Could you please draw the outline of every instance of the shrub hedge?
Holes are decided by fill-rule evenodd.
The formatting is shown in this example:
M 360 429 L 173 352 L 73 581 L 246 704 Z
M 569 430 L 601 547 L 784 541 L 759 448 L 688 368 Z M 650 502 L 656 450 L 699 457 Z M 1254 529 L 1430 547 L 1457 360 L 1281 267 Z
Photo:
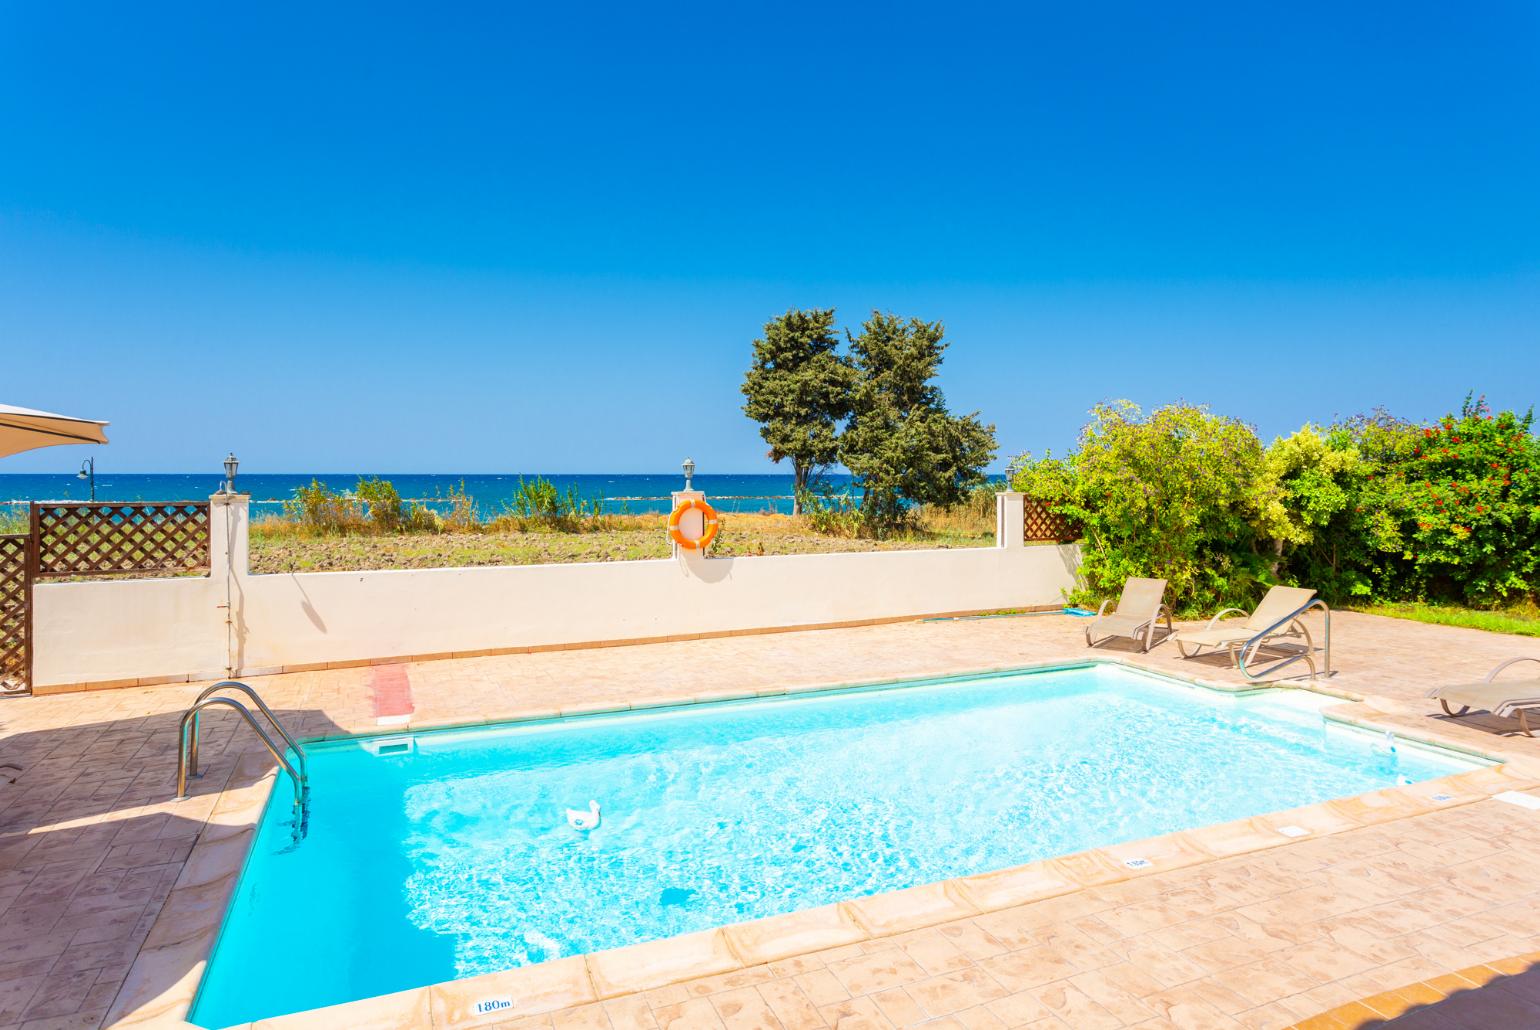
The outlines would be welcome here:
M 1011 464 L 1011 485 L 1084 524 L 1084 599 L 1115 593 L 1128 575 L 1154 575 L 1169 579 L 1178 612 L 1190 614 L 1232 604 L 1249 605 L 1273 582 L 1313 585 L 1331 602 L 1450 601 L 1485 608 L 1533 600 L 1540 589 L 1540 444 L 1533 432 L 1533 412 L 1493 412 L 1483 400 L 1468 397 L 1460 410 L 1431 425 L 1415 424 L 1381 411 L 1323 427 L 1309 425 L 1264 447 L 1252 427 L 1199 406 L 1178 403 L 1146 413 L 1122 401 L 1095 407 L 1074 452 L 1064 458 L 1023 454 Z

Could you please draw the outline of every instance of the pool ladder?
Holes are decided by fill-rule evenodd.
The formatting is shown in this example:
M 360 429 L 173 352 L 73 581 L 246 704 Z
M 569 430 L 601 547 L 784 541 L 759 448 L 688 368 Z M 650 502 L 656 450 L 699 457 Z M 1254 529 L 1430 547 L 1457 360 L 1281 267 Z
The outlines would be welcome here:
M 177 777 L 177 800 L 186 800 L 188 780 L 199 776 L 199 744 L 201 713 L 204 709 L 216 706 L 227 707 L 236 711 L 257 735 L 272 757 L 289 776 L 293 790 L 292 841 L 296 845 L 303 839 L 308 828 L 309 788 L 305 751 L 268 706 L 251 687 L 238 681 L 225 680 L 206 688 L 183 714 L 180 720 Z M 248 707 L 235 697 L 219 696 L 226 691 L 239 691 L 248 697 L 283 741 L 285 748 L 279 748 Z M 288 759 L 288 750 L 297 757 L 297 766 Z

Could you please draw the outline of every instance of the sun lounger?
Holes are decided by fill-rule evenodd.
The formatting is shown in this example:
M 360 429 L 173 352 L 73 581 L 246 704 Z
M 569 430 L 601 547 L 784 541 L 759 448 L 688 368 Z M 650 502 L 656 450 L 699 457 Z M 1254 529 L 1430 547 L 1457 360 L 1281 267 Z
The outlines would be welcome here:
M 1311 679 L 1317 675 L 1314 653 L 1317 649 L 1301 617 L 1309 610 L 1319 608 L 1325 613 L 1324 672 L 1330 676 L 1330 611 L 1326 604 L 1315 596 L 1315 591 L 1307 588 L 1274 586 L 1249 616 L 1243 609 L 1229 608 L 1217 613 L 1203 629 L 1183 629 L 1174 636 L 1182 657 L 1195 657 L 1206 648 L 1227 649 L 1235 665 L 1248 679 L 1259 680 L 1296 661 L 1304 660 L 1310 669 Z M 1258 658 L 1263 648 L 1268 648 L 1273 663 L 1258 671 L 1249 668 Z M 1231 614 L 1247 616 L 1243 619 L 1224 620 Z
M 1427 693 L 1427 697 L 1439 700 L 1444 712 L 1453 717 L 1462 716 L 1472 709 L 1485 710 L 1498 717 L 1517 717 L 1522 731 L 1526 736 L 1533 736 L 1527 720 L 1527 710 L 1540 709 L 1540 678 L 1515 679 L 1499 682 L 1494 678 L 1508 667 L 1524 661 L 1540 662 L 1540 657 L 1517 657 L 1500 663 L 1480 682 L 1449 685 L 1437 687 Z M 1459 705 L 1459 711 L 1452 710 L 1451 705 Z
M 1167 635 L 1172 631 L 1171 614 L 1163 600 L 1167 584 L 1165 579 L 1130 578 L 1125 583 L 1114 612 L 1107 614 L 1108 601 L 1103 601 L 1096 617 L 1086 629 L 1087 646 L 1093 646 L 1114 638 L 1125 637 L 1139 640 L 1142 636 L 1141 651 L 1148 651 L 1153 643 L 1153 635 L 1157 621 L 1164 617 Z

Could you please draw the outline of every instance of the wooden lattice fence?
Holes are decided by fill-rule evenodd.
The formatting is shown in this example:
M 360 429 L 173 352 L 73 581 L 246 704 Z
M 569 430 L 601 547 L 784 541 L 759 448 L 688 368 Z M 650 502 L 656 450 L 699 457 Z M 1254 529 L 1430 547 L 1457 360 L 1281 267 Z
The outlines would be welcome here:
M 30 540 L 29 535 L 0 535 L 0 693 L 17 693 L 29 691 L 31 684 L 31 660 L 32 592 L 29 572 Z
M 1081 527 L 1071 520 L 1050 510 L 1048 506 L 1042 502 L 1028 498 L 1024 503 L 1024 536 L 1026 542 L 1039 543 L 1043 542 L 1066 543 L 1079 540 L 1081 536 Z
M 31 527 L 37 550 L 35 572 L 38 577 L 73 577 L 130 574 L 178 574 L 208 572 L 211 560 L 210 511 L 208 502 L 34 503 L 31 507 Z

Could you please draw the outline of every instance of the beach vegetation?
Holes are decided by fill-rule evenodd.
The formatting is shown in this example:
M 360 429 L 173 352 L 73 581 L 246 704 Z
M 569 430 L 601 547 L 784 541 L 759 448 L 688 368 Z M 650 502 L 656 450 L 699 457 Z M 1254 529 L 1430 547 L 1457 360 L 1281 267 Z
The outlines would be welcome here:
M 387 480 L 376 477 L 358 479 L 356 495 L 365 508 L 365 512 L 372 526 L 379 532 L 396 532 L 402 528 L 405 520 L 402 500 L 394 484 Z

